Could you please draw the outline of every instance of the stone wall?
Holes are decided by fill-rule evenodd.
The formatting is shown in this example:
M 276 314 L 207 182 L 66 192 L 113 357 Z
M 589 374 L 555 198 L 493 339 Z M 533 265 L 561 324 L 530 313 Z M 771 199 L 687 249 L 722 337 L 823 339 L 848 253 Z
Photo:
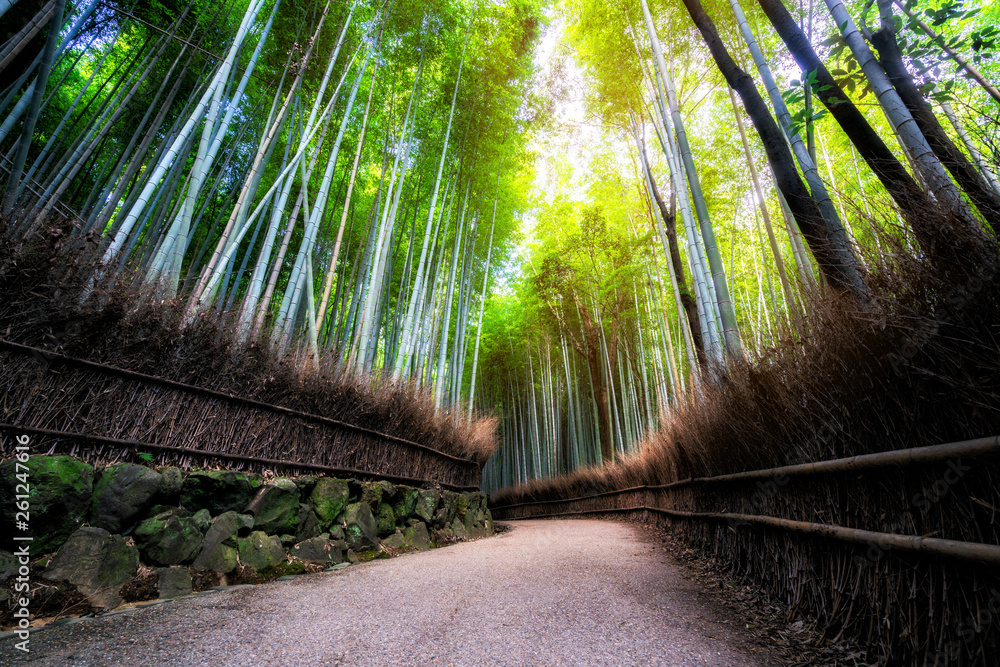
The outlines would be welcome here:
M 55 613 L 43 597 L 55 597 L 50 606 L 74 607 L 78 610 L 106 610 L 136 599 L 167 598 L 219 584 L 258 582 L 289 574 L 317 571 L 339 565 L 493 535 L 493 526 L 485 495 L 319 476 L 280 478 L 221 470 L 185 472 L 176 467 L 154 468 L 121 462 L 100 470 L 70 456 L 35 456 L 29 458 L 30 566 L 33 595 L 42 595 L 32 607 L 34 615 Z M 19 564 L 13 552 L 24 544 L 12 541 L 17 480 L 13 459 L 0 464 L 0 540 L 0 607 L 5 615 Z

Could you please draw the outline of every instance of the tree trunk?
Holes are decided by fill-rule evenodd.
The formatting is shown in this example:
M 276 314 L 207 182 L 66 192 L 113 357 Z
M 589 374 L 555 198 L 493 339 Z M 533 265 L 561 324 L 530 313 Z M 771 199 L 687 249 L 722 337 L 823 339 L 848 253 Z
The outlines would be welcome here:
M 717 65 L 729 84 L 740 96 L 762 141 L 778 186 L 781 190 L 824 275 L 832 287 L 862 299 L 866 289 L 857 258 L 843 228 L 829 229 L 816 203 L 801 180 L 783 134 L 770 114 L 751 77 L 739 68 L 730 56 L 715 27 L 698 0 L 684 0 L 685 5 L 708 46 Z
M 746 160 L 756 195 L 759 201 L 758 205 L 766 231 L 769 245 L 773 256 L 784 296 L 787 310 L 791 315 L 794 326 L 801 334 L 802 319 L 795 295 L 786 271 L 785 265 L 777 243 L 766 202 L 756 167 L 753 161 L 742 119 L 733 93 L 730 88 L 730 98 L 744 150 Z
M 56 46 L 62 21 L 66 0 L 60 0 L 54 8 L 54 14 L 44 48 L 41 66 L 38 73 L 18 147 L 9 176 L 3 204 L 3 215 L 6 217 L 11 215 L 22 187 L 23 170 L 34 131 L 46 85 L 54 58 Z
M 608 389 L 603 379 L 604 372 L 602 368 L 599 344 L 596 340 L 589 340 L 586 355 L 591 378 L 591 383 L 596 404 L 599 429 L 599 437 L 602 461 L 608 463 L 614 460 L 613 451 L 610 410 Z
M 681 301 L 690 328 L 692 343 L 695 349 L 700 367 L 705 367 L 707 361 L 702 334 L 699 322 L 696 302 L 687 285 L 682 260 L 680 255 L 676 232 L 676 217 L 673 204 L 669 210 L 662 199 L 651 173 L 648 173 L 651 193 L 659 211 L 668 243 L 670 261 L 675 273 Z M 673 193 L 670 200 L 674 201 Z
M 758 0 L 766 15 L 801 68 L 806 71 L 815 71 L 818 84 L 815 92 L 841 126 L 857 150 L 892 197 L 923 248 L 931 255 L 940 241 L 950 244 L 953 240 L 940 223 L 940 216 L 928 216 L 927 211 L 939 208 L 922 190 L 832 77 L 790 14 L 780 0 Z
M 882 27 L 871 35 L 871 41 L 879 51 L 880 61 L 893 86 L 910 112 L 934 153 L 977 207 L 990 226 L 995 230 L 1000 230 L 1000 197 L 989 186 L 947 135 L 906 69 L 895 35 L 892 23 L 884 21 Z
M 411 295 L 403 322 L 402 341 L 403 346 L 397 355 L 392 375 L 398 380 L 411 354 L 411 346 L 409 342 L 416 335 L 417 323 L 415 322 L 418 296 L 422 292 L 425 279 L 427 250 L 432 223 L 440 189 L 442 175 L 446 159 L 463 65 L 471 28 L 471 22 L 467 27 L 466 36 L 453 91 L 453 97 L 445 132 L 442 142 L 442 149 L 428 211 L 424 240 Z
M 776 116 L 790 143 L 792 151 L 800 166 L 807 186 L 816 202 L 829 229 L 842 229 L 843 225 L 824 182 L 819 174 L 816 163 L 814 145 L 803 141 L 795 127 L 788 109 L 750 26 L 742 10 L 739 0 L 728 0 L 759 74 L 764 84 Z M 793 242 L 797 250 L 801 243 L 797 235 L 793 235 Z M 807 100 L 811 101 L 811 87 L 807 87 Z
M 668 73 L 646 0 L 642 0 L 642 7 L 657 68 L 664 81 L 670 107 L 677 133 L 677 139 L 681 161 L 688 176 L 691 192 L 704 242 L 705 250 L 717 297 L 713 300 L 719 310 L 726 353 L 730 359 L 740 362 L 745 360 L 734 309 L 722 260 L 719 254 L 711 222 L 685 132 L 671 78 Z

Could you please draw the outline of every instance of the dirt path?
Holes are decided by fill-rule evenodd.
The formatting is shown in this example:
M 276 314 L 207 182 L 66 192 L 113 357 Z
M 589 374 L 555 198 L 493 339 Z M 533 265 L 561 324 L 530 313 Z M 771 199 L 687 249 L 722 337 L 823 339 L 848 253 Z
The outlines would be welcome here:
M 32 635 L 30 664 L 89 665 L 430 665 L 761 665 L 770 661 L 740 633 L 739 623 L 711 604 L 702 589 L 682 576 L 682 571 L 646 533 L 632 525 L 601 521 L 535 521 L 512 522 L 514 529 L 497 537 L 266 585 L 195 596 L 102 619 L 45 630 Z M 0 647 L 0 664 L 23 664 L 7 640 Z

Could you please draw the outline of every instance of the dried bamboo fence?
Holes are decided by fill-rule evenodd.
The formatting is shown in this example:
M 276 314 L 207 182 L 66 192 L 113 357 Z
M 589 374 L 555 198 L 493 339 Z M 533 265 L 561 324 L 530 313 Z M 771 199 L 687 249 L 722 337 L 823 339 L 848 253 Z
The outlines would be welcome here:
M 479 488 L 481 464 L 403 438 L 314 414 L 63 355 L 0 339 L 0 379 L 5 389 L 0 405 L 0 431 L 34 434 L 35 452 L 69 453 L 102 465 L 143 454 L 160 464 L 211 466 L 222 465 L 231 469 L 274 469 L 290 475 L 321 471 L 333 474 L 385 479 L 410 484 L 431 484 L 462 490 Z M 0 457 L 10 454 L 0 446 Z
M 718 558 L 737 574 L 786 602 L 792 611 L 809 612 L 825 625 L 827 640 L 849 635 L 876 648 L 887 664 L 995 666 L 1000 658 L 1000 489 L 997 485 L 1000 436 L 974 440 L 653 485 L 614 489 L 591 488 L 566 498 L 532 500 L 490 507 L 497 519 L 611 515 L 650 522 L 670 529 L 683 539 Z

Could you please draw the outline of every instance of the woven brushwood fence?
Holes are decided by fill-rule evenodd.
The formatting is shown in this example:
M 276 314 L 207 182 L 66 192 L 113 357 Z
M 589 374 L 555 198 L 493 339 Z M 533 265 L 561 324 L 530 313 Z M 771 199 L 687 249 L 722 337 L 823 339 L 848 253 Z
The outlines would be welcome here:
M 826 627 L 825 639 L 834 640 L 847 636 L 867 644 L 885 664 L 989 666 L 1000 660 L 1000 436 L 977 440 L 656 485 L 582 489 L 569 498 L 524 498 L 519 502 L 491 507 L 497 519 L 581 516 L 612 516 L 648 521 L 665 528 L 720 561 L 743 580 L 754 583 L 786 603 L 792 612 L 808 612 Z
M 100 466 L 140 456 L 146 461 L 161 464 L 253 470 L 269 469 L 292 475 L 320 472 L 417 484 L 431 484 L 459 490 L 479 488 L 483 464 L 384 432 L 312 413 L 161 378 L 0 340 L 0 382 L 5 389 L 0 405 L 0 431 L 32 435 L 36 453 L 68 453 Z

